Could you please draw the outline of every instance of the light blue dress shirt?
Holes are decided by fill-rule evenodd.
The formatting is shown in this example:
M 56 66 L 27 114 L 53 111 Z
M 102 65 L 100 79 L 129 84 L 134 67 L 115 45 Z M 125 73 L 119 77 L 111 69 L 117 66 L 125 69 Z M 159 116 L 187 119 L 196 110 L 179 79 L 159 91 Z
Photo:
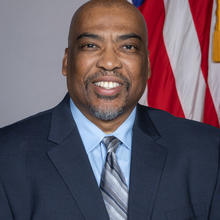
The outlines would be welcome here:
M 128 118 L 120 126 L 117 130 L 110 134 L 105 133 L 83 115 L 70 98 L 70 105 L 72 114 L 77 126 L 80 135 L 86 151 L 93 171 L 98 184 L 100 186 L 100 182 L 102 170 L 105 163 L 106 154 L 106 150 L 105 146 L 101 143 L 102 139 L 106 136 L 115 136 L 123 143 L 118 146 L 116 153 L 118 163 L 125 178 L 128 187 L 129 186 L 130 168 L 131 158 L 132 136 L 132 130 L 135 118 L 136 112 L 136 108 L 132 111 Z

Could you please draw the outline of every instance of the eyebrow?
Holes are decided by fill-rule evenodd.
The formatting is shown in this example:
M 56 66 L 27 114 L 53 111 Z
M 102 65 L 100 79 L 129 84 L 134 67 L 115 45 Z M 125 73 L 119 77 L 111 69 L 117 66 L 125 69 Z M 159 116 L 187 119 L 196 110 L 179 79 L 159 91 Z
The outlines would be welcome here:
M 130 34 L 126 34 L 118 36 L 118 39 L 116 40 L 126 40 L 131 38 L 135 38 L 141 40 L 139 41 L 143 41 L 141 37 L 141 36 L 138 35 L 134 33 L 128 33 Z
M 103 36 L 102 38 L 100 35 L 84 32 L 86 33 L 83 33 L 77 36 L 77 41 L 83 38 L 90 38 L 99 40 L 103 40 Z M 124 34 L 117 37 L 117 41 L 122 40 L 126 40 L 131 38 L 135 38 L 141 41 L 143 41 L 141 37 L 141 36 L 138 35 L 134 33 L 130 33 L 128 34 Z
M 78 35 L 76 39 L 79 40 L 83 38 L 90 38 L 99 40 L 103 40 L 104 39 L 100 36 L 95 34 L 89 33 L 83 33 L 79 35 L 79 37 Z

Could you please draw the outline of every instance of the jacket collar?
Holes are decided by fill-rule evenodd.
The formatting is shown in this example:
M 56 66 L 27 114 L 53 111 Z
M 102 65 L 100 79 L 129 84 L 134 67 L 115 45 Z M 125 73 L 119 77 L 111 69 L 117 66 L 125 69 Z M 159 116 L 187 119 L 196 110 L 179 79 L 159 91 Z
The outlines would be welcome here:
M 73 132 L 77 129 L 75 123 L 71 114 L 70 107 L 70 97 L 68 93 L 67 93 L 63 100 L 62 99 L 61 103 L 56 106 L 52 112 L 51 125 L 48 139 L 53 142 L 58 144 L 63 142 L 65 138 L 66 138 Z

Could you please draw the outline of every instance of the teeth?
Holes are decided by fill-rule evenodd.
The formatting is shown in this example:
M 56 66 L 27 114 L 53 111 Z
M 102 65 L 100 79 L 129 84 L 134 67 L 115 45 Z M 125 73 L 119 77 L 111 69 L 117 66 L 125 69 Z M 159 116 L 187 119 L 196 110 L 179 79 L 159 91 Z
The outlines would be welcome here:
M 116 88 L 116 87 L 120 86 L 120 84 L 116 82 L 111 82 L 102 81 L 94 83 L 95 85 L 103 88 L 108 89 Z

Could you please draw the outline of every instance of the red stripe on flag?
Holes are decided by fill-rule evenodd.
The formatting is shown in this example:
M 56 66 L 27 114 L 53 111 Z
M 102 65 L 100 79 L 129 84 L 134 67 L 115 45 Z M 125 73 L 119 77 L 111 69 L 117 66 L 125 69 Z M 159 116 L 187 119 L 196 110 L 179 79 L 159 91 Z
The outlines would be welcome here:
M 210 91 L 208 83 L 208 58 L 209 52 L 210 36 L 211 20 L 212 16 L 213 0 L 189 0 L 189 4 L 191 9 L 191 11 L 198 37 L 200 43 L 202 60 L 201 61 L 201 67 L 205 81 L 207 86 L 205 99 L 204 112 L 204 117 L 203 121 L 206 123 L 210 124 L 217 127 L 220 127 L 217 114 Z
M 185 117 L 177 92 L 175 80 L 170 63 L 163 38 L 163 29 L 165 18 L 165 11 L 164 4 L 163 0 L 148 0 L 143 3 L 139 8 L 145 18 L 148 28 L 149 43 L 149 47 L 151 66 L 151 77 L 148 83 L 148 102 L 149 106 L 165 110 L 176 116 L 181 117 Z
M 205 124 L 206 123 L 219 128 L 220 126 L 218 120 L 217 114 L 214 106 L 213 100 L 211 96 L 211 94 L 209 88 L 206 89 L 205 104 L 204 112 L 204 116 L 203 120 Z

